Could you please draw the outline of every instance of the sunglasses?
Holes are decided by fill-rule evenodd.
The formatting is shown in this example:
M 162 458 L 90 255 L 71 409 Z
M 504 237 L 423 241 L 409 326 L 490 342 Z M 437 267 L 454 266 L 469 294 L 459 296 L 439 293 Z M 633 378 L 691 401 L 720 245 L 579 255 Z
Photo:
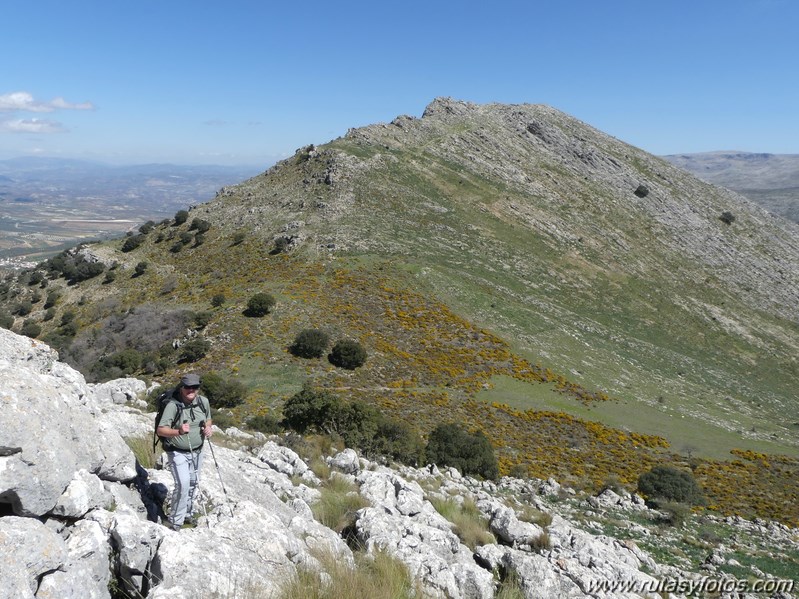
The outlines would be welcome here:
M 199 389 L 200 385 L 184 385 L 184 388 L 187 389 L 191 390 L 195 390 Z

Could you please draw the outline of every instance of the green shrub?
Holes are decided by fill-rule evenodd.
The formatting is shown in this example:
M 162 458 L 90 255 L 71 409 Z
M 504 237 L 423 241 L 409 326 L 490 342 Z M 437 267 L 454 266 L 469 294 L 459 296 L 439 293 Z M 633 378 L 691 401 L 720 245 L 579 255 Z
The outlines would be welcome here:
M 402 422 L 386 417 L 382 417 L 379 422 L 374 441 L 374 452 L 403 464 L 416 466 L 423 462 L 424 456 L 424 445 L 417 432 L 408 425 Z
M 155 222 L 151 220 L 149 220 L 142 225 L 138 229 L 141 234 L 146 235 L 150 232 L 152 231 L 155 226 Z
M 290 239 L 281 235 L 280 237 L 276 238 L 274 242 L 274 246 L 271 252 L 272 255 L 276 255 L 285 252 L 289 248 L 290 244 Z
M 305 329 L 298 334 L 290 348 L 291 353 L 297 357 L 310 358 L 319 358 L 324 354 L 329 342 L 329 336 L 324 331 L 317 329 Z
M 234 379 L 227 379 L 215 372 L 211 371 L 203 375 L 202 382 L 201 393 L 207 397 L 212 407 L 217 408 L 232 408 L 242 404 L 248 393 L 247 387 L 239 381 Z
M 175 213 L 174 219 L 174 224 L 177 226 L 181 225 L 187 221 L 189 216 L 188 211 L 184 210 L 180 210 Z
M 108 272 L 107 270 L 105 277 L 103 281 L 103 284 L 109 284 L 115 281 L 117 277 L 117 275 L 116 271 L 109 270 Z
M 731 225 L 736 219 L 736 218 L 732 213 L 728 211 L 723 211 L 719 218 L 724 224 Z
M 0 327 L 7 329 L 11 329 L 13 325 L 15 320 L 12 315 L 5 311 L 0 311 Z
M 24 300 L 16 305 L 14 312 L 17 315 L 22 316 L 26 316 L 30 314 L 33 309 L 33 303 L 29 300 Z
M 180 347 L 179 362 L 184 363 L 191 363 L 196 362 L 203 358 L 208 352 L 211 346 L 210 342 L 204 339 L 193 339 L 186 342 Z
M 179 240 L 183 245 L 187 245 L 191 243 L 194 239 L 194 235 L 193 234 L 188 232 L 189 231 L 183 231 L 185 232 L 181 232 L 179 236 Z
M 677 469 L 671 466 L 659 465 L 638 477 L 638 489 L 645 498 L 652 500 L 659 500 L 674 501 L 694 505 L 703 505 L 705 500 L 701 489 L 691 472 Z
M 239 245 L 245 240 L 246 236 L 246 234 L 242 231 L 237 231 L 233 236 L 232 241 L 232 245 L 234 246 Z
M 102 358 L 93 365 L 91 370 L 92 378 L 100 381 L 109 380 L 132 374 L 138 371 L 141 367 L 143 360 L 143 355 L 138 351 L 134 349 L 126 349 Z
M 282 428 L 279 420 L 270 414 L 263 414 L 265 415 L 252 416 L 246 423 L 248 428 L 266 434 L 276 434 L 282 431 Z
M 330 412 L 334 410 L 338 398 L 327 392 L 314 390 L 307 386 L 286 401 L 283 407 L 283 425 L 302 434 L 309 430 L 319 430 L 323 432 L 330 432 L 325 429 L 325 424 L 329 417 Z
M 431 432 L 426 450 L 426 457 L 429 462 L 442 466 L 449 466 L 457 468 L 464 475 L 479 475 L 487 479 L 496 479 L 499 474 L 497 461 L 490 443 L 481 430 L 473 434 L 466 431 L 456 424 L 441 424 Z
M 360 401 L 346 402 L 334 394 L 305 387 L 286 402 L 283 408 L 284 425 L 300 433 L 311 431 L 340 436 L 348 446 L 368 450 L 372 448 L 380 416 L 375 408 Z
M 142 261 L 137 264 L 134 271 L 134 277 L 138 277 L 142 275 L 146 272 L 149 265 L 146 261 Z
M 52 307 L 46 310 L 43 316 L 43 321 L 49 321 L 53 320 L 56 314 L 56 308 Z
M 201 311 L 194 314 L 194 323 L 197 329 L 204 329 L 211 321 L 213 317 L 213 313 L 209 311 Z
M 49 292 L 47 298 L 43 307 L 47 309 L 55 306 L 61 297 L 61 293 L 56 290 L 52 290 L 54 291 Z
M 132 235 L 126 238 L 121 248 L 121 251 L 126 253 L 134 250 L 140 246 L 144 241 L 146 239 L 146 235 L 142 234 L 137 235 Z
M 270 293 L 257 293 L 248 300 L 247 308 L 245 311 L 245 316 L 256 317 L 262 317 L 269 313 L 276 304 L 275 298 Z
M 691 506 L 685 503 L 675 501 L 659 500 L 654 502 L 658 509 L 665 513 L 665 523 L 676 528 L 682 528 L 684 524 L 688 521 L 691 515 Z
M 39 336 L 42 330 L 41 326 L 34 321 L 30 319 L 25 320 L 20 331 L 21 335 L 27 336 L 31 338 L 35 338 Z
M 62 337 L 70 339 L 76 337 L 78 330 L 78 325 L 74 322 L 68 322 L 68 323 L 60 325 L 56 333 Z
M 199 218 L 195 218 L 189 226 L 189 230 L 195 230 L 199 233 L 204 233 L 211 229 L 211 222 Z
M 75 284 L 96 277 L 105 271 L 105 266 L 99 262 L 89 262 L 83 259 L 79 259 L 72 263 L 71 267 L 65 270 L 64 275 L 70 284 Z
M 361 366 L 367 361 L 367 353 L 361 344 L 353 340 L 346 339 L 337 341 L 328 357 L 329 361 L 335 366 L 351 370 Z
M 222 293 L 217 293 L 212 297 L 210 302 L 213 307 L 219 307 L 224 304 L 226 300 L 226 296 Z
M 348 447 L 356 448 L 368 456 L 381 455 L 405 464 L 414 465 L 419 463 L 423 455 L 423 446 L 420 438 L 408 425 L 385 417 L 373 406 L 362 401 L 346 401 L 338 396 L 326 391 L 313 389 L 307 386 L 285 402 L 283 409 L 283 425 L 300 433 L 316 432 L 340 437 Z

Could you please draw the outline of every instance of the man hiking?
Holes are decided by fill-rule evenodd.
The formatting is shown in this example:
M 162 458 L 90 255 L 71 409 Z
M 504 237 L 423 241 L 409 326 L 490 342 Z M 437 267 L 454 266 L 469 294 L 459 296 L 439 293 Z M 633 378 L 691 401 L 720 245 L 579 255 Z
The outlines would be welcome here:
M 184 523 L 193 523 L 193 503 L 203 459 L 203 450 L 204 439 L 212 436 L 212 422 L 209 402 L 207 398 L 199 394 L 200 378 L 197 374 L 187 374 L 181 378 L 178 386 L 163 400 L 164 404 L 163 411 L 157 425 L 156 432 L 166 453 L 170 470 L 174 479 L 174 488 L 168 526 L 174 530 L 179 530 Z

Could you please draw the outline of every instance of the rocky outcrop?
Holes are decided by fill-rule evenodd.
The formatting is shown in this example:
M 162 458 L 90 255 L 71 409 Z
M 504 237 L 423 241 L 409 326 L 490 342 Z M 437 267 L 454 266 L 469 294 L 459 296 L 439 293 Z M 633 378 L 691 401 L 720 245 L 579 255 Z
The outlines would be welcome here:
M 174 532 L 159 523 L 173 481 L 165 469 L 141 467 L 122 437 L 150 439 L 152 416 L 118 403 L 113 393 L 86 384 L 80 375 L 59 362 L 48 346 L 0 329 L 0 541 L 0 583 L 4 596 L 19 598 L 110 598 L 112 587 L 124 596 L 159 598 L 214 596 L 276 596 L 300 569 L 324 572 L 323 556 L 332 556 L 337 563 L 354 566 L 354 553 L 341 536 L 314 519 L 312 507 L 320 500 L 322 482 L 299 455 L 273 438 L 251 448 L 231 449 L 215 442 L 201 473 L 199 526 Z M 327 458 L 333 475 L 349 480 L 368 506 L 356 512 L 350 535 L 366 553 L 385 552 L 402 562 L 427 597 L 485 599 L 495 597 L 501 580 L 513 573 L 525 598 L 624 596 L 594 591 L 597 581 L 645 586 L 664 576 L 695 576 L 658 563 L 632 541 L 589 532 L 547 508 L 554 496 L 569 494 L 555 482 L 506 478 L 497 483 L 473 480 L 453 469 L 390 467 L 372 463 L 347 450 Z M 459 537 L 457 528 L 432 506 L 431 499 L 474 503 L 497 541 L 471 549 Z M 638 498 L 607 492 L 584 503 L 592 510 L 620 509 L 637 514 L 647 509 Z M 769 535 L 795 545 L 795 532 L 779 524 L 741 521 L 730 523 L 749 533 Z M 538 523 L 526 521 L 522 514 L 527 507 L 548 516 Z M 708 562 L 714 568 L 729 561 L 720 548 Z M 235 430 L 234 445 L 248 435 Z M 110 387 L 121 388 L 132 383 L 120 381 Z

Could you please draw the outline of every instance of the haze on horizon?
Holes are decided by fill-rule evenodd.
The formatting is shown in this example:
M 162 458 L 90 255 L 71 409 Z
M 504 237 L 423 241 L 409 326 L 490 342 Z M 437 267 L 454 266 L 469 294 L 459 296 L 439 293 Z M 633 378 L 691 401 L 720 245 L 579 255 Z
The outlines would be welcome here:
M 36 156 L 97 160 L 113 164 L 165 162 L 180 164 L 269 165 L 309 143 L 321 144 L 346 133 L 348 128 L 389 121 L 402 113 L 418 117 L 434 97 L 446 96 L 477 103 L 546 103 L 626 142 L 658 155 L 723 150 L 799 154 L 799 84 L 793 76 L 799 44 L 795 31 L 799 18 L 799 5 L 789 0 L 719 0 L 642 3 L 631 0 L 544 2 L 426 3 L 413 0 L 399 4 L 352 2 L 334 6 L 313 0 L 296 9 L 293 5 L 268 5 L 250 0 L 227 5 L 182 1 L 128 5 L 92 1 L 76 7 L 52 0 L 35 3 L 14 3 L 5 8 L 6 33 L 0 40 L 0 51 L 7 57 L 0 80 L 0 159 Z

